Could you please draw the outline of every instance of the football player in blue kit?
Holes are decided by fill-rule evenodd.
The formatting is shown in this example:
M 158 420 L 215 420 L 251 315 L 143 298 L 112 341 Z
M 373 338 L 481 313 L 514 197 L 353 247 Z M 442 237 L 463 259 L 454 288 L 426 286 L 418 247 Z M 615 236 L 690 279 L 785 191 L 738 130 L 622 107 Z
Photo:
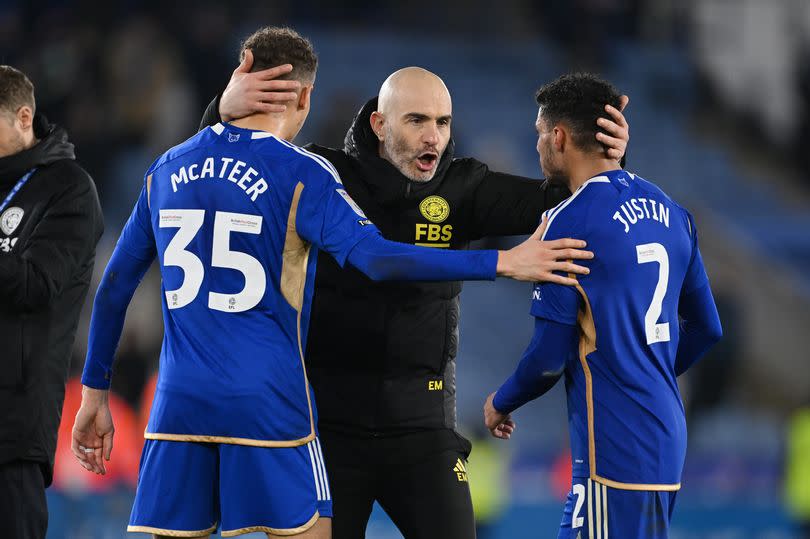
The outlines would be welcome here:
M 263 28 L 248 38 L 242 49 L 252 49 L 255 69 L 291 63 L 290 77 L 302 85 L 283 112 L 257 113 L 229 124 L 213 125 L 160 156 L 146 173 L 143 188 L 103 276 L 95 300 L 84 372 L 82 405 L 74 423 L 72 451 L 87 470 L 103 474 L 112 449 L 113 426 L 107 401 L 114 355 L 131 295 L 156 256 L 162 276 L 164 334 L 157 387 L 146 431 L 137 491 L 128 530 L 163 537 L 206 537 L 220 528 L 224 537 L 262 531 L 270 537 L 295 535 L 318 539 L 330 536 L 331 494 L 317 431 L 317 411 L 303 361 L 309 323 L 318 248 L 330 253 L 340 265 L 350 263 L 374 279 L 419 280 L 495 279 L 496 274 L 527 280 L 539 279 L 540 233 L 510 251 L 441 251 L 386 241 L 349 196 L 330 162 L 291 143 L 308 115 L 318 59 L 309 41 L 288 28 Z
M 565 509 L 558 539 L 666 539 L 686 453 L 686 422 L 677 380 L 723 334 L 698 245 L 694 217 L 651 182 L 617 167 L 594 137 L 594 126 L 606 103 L 617 105 L 620 94 L 608 83 L 590 74 L 575 74 L 562 77 L 538 90 L 537 148 L 545 177 L 566 183 L 574 194 L 544 215 L 546 239 L 573 237 L 584 239 L 596 257 L 583 263 L 592 272 L 579 278 L 576 288 L 541 282 L 533 290 L 531 313 L 535 318 L 535 333 L 515 372 L 484 404 L 485 423 L 495 437 L 509 439 L 515 427 L 510 413 L 546 392 L 564 375 L 566 387 L 573 468 L 572 488 Z

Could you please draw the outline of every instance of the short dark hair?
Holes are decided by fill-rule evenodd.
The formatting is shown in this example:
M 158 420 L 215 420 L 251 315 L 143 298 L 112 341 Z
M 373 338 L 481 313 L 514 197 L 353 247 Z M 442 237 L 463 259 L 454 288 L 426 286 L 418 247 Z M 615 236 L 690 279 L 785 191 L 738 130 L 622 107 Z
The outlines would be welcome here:
M 20 107 L 28 105 L 33 111 L 35 110 L 34 87 L 32 83 L 24 73 L 13 67 L 8 65 L 0 65 L 0 110 L 7 113 L 16 114 Z
M 318 60 L 311 42 L 293 29 L 286 27 L 263 27 L 246 38 L 243 42 L 240 49 L 240 61 L 246 49 L 251 49 L 254 59 L 251 71 L 253 72 L 288 63 L 293 65 L 293 71 L 278 78 L 310 82 L 314 81 Z
M 607 103 L 618 108 L 620 103 L 620 93 L 612 84 L 591 73 L 571 73 L 563 76 L 541 87 L 535 95 L 536 102 L 541 108 L 541 118 L 553 125 L 562 122 L 569 126 L 575 145 L 584 150 L 608 149 L 595 138 L 597 132 L 605 132 L 596 124 L 597 118 L 606 116 L 604 108 Z

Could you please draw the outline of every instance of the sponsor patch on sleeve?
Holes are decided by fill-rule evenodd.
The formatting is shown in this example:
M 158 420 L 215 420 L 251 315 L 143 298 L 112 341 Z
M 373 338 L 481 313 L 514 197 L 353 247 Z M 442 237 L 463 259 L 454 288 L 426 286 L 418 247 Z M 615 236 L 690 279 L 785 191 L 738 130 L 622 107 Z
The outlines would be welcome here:
M 361 217 L 365 220 L 367 220 L 367 217 L 362 210 L 351 197 L 344 189 L 336 189 L 337 193 L 342 197 L 357 215 Z

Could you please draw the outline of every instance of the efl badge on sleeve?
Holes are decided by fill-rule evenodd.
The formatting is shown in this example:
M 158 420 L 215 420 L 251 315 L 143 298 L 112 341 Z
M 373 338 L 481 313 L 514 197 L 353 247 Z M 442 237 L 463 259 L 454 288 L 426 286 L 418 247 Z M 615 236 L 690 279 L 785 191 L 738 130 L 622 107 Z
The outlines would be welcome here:
M 10 207 L 4 211 L 0 217 L 0 230 L 7 236 L 11 235 L 16 230 L 24 215 L 24 209 L 17 207 Z

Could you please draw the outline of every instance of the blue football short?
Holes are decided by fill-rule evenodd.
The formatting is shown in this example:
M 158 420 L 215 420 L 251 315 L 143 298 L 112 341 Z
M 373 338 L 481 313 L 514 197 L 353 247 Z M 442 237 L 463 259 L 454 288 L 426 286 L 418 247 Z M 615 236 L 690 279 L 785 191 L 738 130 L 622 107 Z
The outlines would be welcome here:
M 573 478 L 572 490 L 568 495 L 560 528 L 558 539 L 667 539 L 677 491 L 640 491 L 611 488 L 586 478 Z
M 318 518 L 332 516 L 332 502 L 320 444 L 317 438 L 308 444 L 295 447 L 256 447 L 239 445 L 153 440 L 146 440 L 141 459 L 137 491 L 127 531 L 186 537 L 193 537 L 215 532 L 219 526 L 223 537 L 255 532 L 289 535 L 306 531 Z

